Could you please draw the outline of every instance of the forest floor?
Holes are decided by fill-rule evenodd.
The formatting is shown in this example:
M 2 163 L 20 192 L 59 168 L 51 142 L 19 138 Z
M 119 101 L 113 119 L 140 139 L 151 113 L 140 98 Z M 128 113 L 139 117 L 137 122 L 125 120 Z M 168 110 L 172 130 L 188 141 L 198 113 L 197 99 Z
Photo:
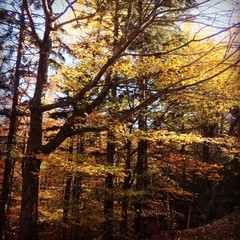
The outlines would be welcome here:
M 240 209 L 227 216 L 222 218 L 223 219 L 216 220 L 210 223 L 197 228 L 193 228 L 184 230 L 177 230 L 172 234 L 165 234 L 157 235 L 147 238 L 149 240 L 240 240 Z M 61 239 L 60 234 L 61 236 L 61 227 L 57 226 L 49 227 L 40 230 L 39 235 L 40 240 L 57 240 Z M 89 240 L 100 239 L 95 237 L 100 233 L 94 232 L 88 232 L 86 233 L 82 232 L 80 239 Z M 13 240 L 17 239 L 17 233 L 12 228 L 8 233 L 6 240 Z
M 177 230 L 174 234 L 170 234 L 154 236 L 147 238 L 149 240 L 240 240 L 240 210 L 238 210 L 222 218 L 223 219 L 216 220 L 210 223 L 197 228 L 193 228 L 184 230 Z M 88 232 L 85 236 L 83 233 L 83 236 L 79 239 L 89 240 L 98 239 L 100 238 L 91 238 Z M 41 240 L 47 240 L 46 236 L 42 231 L 42 236 Z M 56 240 L 59 238 L 55 238 Z M 47 228 L 46 231 L 48 232 Z
M 240 240 L 240 211 L 237 211 L 223 218 L 197 228 L 193 228 L 184 230 L 177 231 L 173 234 L 175 235 L 155 236 L 152 237 L 148 240 Z

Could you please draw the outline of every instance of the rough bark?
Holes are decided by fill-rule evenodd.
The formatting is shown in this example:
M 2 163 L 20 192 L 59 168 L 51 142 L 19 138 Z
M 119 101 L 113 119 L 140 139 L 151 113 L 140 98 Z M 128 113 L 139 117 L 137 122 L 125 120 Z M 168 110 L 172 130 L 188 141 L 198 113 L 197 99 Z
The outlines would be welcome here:
M 22 195 L 21 209 L 20 222 L 20 227 L 19 240 L 38 240 L 37 230 L 38 210 L 38 193 L 39 179 L 40 161 L 34 157 L 25 157 L 24 161 L 23 172 Z
M 23 46 L 24 36 L 23 32 L 25 23 L 24 22 L 24 12 L 22 7 L 21 14 L 20 27 L 18 47 L 17 51 L 16 68 L 14 78 L 14 89 L 12 103 L 12 108 L 10 118 L 9 130 L 8 134 L 7 145 L 7 155 L 5 161 L 3 180 L 3 185 L 1 194 L 0 207 L 0 239 L 4 239 L 5 237 L 4 231 L 5 229 L 6 218 L 9 201 L 10 197 L 10 193 L 12 184 L 12 180 L 14 168 L 14 160 L 12 155 L 12 151 L 14 147 L 17 128 L 18 105 L 19 91 L 19 82 L 21 74 L 20 73 L 20 67 L 22 56 L 22 52 Z
M 40 53 L 38 69 L 37 74 L 37 80 L 34 95 L 31 101 L 30 106 L 30 127 L 28 143 L 26 156 L 23 160 L 22 166 L 23 178 L 22 193 L 22 197 L 20 219 L 20 223 L 19 240 L 37 240 L 38 238 L 37 226 L 38 214 L 38 197 L 39 175 L 41 161 L 37 158 L 36 154 L 39 153 L 39 150 L 42 145 L 42 113 L 40 107 L 42 103 L 42 99 L 47 81 L 48 75 L 49 60 L 49 56 L 51 48 L 50 31 L 45 31 L 44 41 L 41 42 L 40 49 Z

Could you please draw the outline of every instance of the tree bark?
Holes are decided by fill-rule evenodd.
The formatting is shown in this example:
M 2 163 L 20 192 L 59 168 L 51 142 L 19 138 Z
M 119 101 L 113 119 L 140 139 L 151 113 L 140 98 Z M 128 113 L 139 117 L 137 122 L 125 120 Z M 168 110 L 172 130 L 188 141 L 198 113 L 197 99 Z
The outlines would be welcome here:
M 113 240 L 114 238 L 113 234 L 113 230 L 114 202 L 114 195 L 113 190 L 114 192 L 113 180 L 113 176 L 111 173 L 107 173 L 106 177 L 105 178 L 105 187 L 104 206 L 104 215 L 105 219 L 104 226 L 104 232 L 103 239 L 106 240 Z M 107 153 L 107 163 L 111 166 L 113 166 L 114 162 L 115 150 L 115 143 L 111 141 L 115 140 L 114 139 L 114 135 L 110 130 L 108 133 Z
M 73 221 L 74 221 L 72 225 L 72 240 L 78 240 L 79 223 L 80 211 L 79 205 L 80 203 L 80 197 L 82 190 L 82 178 L 81 173 L 77 172 L 75 178 L 74 176 L 73 189 L 73 209 L 72 207 Z M 77 148 L 76 153 L 79 154 L 83 153 L 84 151 L 84 141 L 83 136 L 80 136 L 79 142 L 77 144 Z M 77 162 L 80 164 L 81 163 L 81 159 Z
M 38 196 L 39 178 L 39 174 L 41 162 L 36 155 L 40 152 L 39 150 L 42 145 L 42 113 L 40 110 L 41 103 L 47 81 L 48 74 L 49 58 L 49 54 L 51 46 L 51 41 L 49 37 L 45 36 L 44 42 L 40 45 L 40 53 L 38 69 L 36 86 L 33 98 L 30 104 L 30 127 L 28 143 L 26 156 L 23 160 L 22 167 L 23 176 L 22 193 L 22 197 L 20 219 L 20 223 L 19 240 L 37 240 L 38 238 L 37 224 L 38 218 Z
M 16 68 L 14 78 L 14 88 L 12 106 L 8 136 L 7 145 L 7 154 L 5 162 L 4 172 L 3 179 L 3 185 L 1 194 L 0 207 L 0 240 L 5 239 L 5 233 L 4 235 L 5 228 L 6 218 L 8 206 L 9 205 L 10 193 L 12 184 L 12 180 L 14 169 L 14 160 L 12 155 L 12 151 L 14 147 L 17 128 L 18 105 L 19 91 L 19 82 L 21 74 L 20 73 L 20 68 L 22 56 L 23 43 L 24 39 L 24 33 L 23 33 L 25 25 L 24 18 L 24 11 L 22 6 L 21 13 L 19 39 L 17 53 Z
M 214 218 L 214 201 L 213 182 L 210 180 L 206 180 L 206 184 L 207 200 L 207 213 L 208 221 L 211 222 Z M 212 157 L 212 152 L 209 144 L 203 144 L 202 153 L 202 161 L 208 164 L 211 164 L 213 160 Z M 203 128 L 203 136 L 205 137 L 210 138 L 214 137 L 214 133 L 217 125 L 215 124 L 207 126 L 205 126 Z
M 72 240 L 78 240 L 79 221 L 80 212 L 79 211 L 79 206 L 81 190 L 82 180 L 82 176 L 79 174 L 81 173 L 76 173 L 76 175 L 74 179 L 73 186 L 73 205 L 72 212 L 73 216 L 72 233 Z
M 38 189 L 39 179 L 40 161 L 34 157 L 25 157 L 24 162 L 23 173 L 22 196 L 21 208 L 20 223 L 20 227 L 19 240 L 37 240 L 38 238 L 37 232 L 38 210 Z
M 70 195 L 71 187 L 72 177 L 68 177 L 66 181 L 65 189 L 64 193 L 63 204 L 63 217 L 62 221 L 63 225 L 62 230 L 62 237 L 61 235 L 62 240 L 67 240 L 67 227 L 68 221 L 69 205 Z
M 139 193 L 138 199 L 136 200 L 135 207 L 135 234 L 137 235 L 138 239 L 143 239 L 146 235 L 143 211 L 145 207 L 145 203 L 146 199 L 145 198 L 145 194 L 143 194 L 143 191 L 145 191 L 147 186 L 147 181 L 146 177 L 147 171 L 147 141 L 145 140 L 140 140 L 138 144 L 138 157 L 136 169 L 137 177 L 136 185 L 136 189 Z
M 146 238 L 145 237 L 146 234 L 144 220 L 143 211 L 145 207 L 146 196 L 142 192 L 145 191 L 147 187 L 147 169 L 148 165 L 147 156 L 147 148 L 148 144 L 147 140 L 144 140 L 140 139 L 138 143 L 138 153 L 136 169 L 137 178 L 136 181 L 136 191 L 140 192 L 139 193 L 139 196 L 135 204 L 135 233 L 138 239 Z M 141 130 L 147 131 L 147 121 L 146 117 L 144 113 L 140 113 L 138 123 L 140 131 Z M 139 85 L 140 97 L 143 101 L 146 97 L 145 89 L 147 84 L 144 80 Z
M 126 168 L 125 166 L 126 175 L 124 179 L 124 187 L 123 185 L 124 194 L 122 202 L 122 212 L 121 231 L 122 239 L 125 239 L 128 229 L 128 203 L 129 201 L 127 191 L 130 189 L 131 185 L 132 174 L 131 169 L 131 142 L 132 141 L 128 140 L 126 145 L 127 151 Z
M 67 240 L 67 227 L 68 221 L 69 205 L 71 189 L 72 180 L 72 176 L 68 176 L 70 177 L 67 177 L 65 188 L 63 200 L 63 216 L 62 221 L 63 225 L 62 230 L 62 234 L 61 236 L 62 240 Z M 72 154 L 73 154 L 73 143 L 71 143 L 69 147 L 69 153 Z M 71 157 L 70 159 L 69 157 L 68 161 L 72 161 Z

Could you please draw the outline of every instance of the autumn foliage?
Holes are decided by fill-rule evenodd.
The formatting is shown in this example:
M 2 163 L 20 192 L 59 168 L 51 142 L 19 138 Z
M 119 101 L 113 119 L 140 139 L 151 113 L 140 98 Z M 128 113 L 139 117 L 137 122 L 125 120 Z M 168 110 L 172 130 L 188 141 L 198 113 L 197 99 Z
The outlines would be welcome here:
M 102 0 L 98 1 L 24 1 L 8 4 L 6 0 L 1 6 L 1 21 L 4 27 L 0 45 L 3 50 L 1 54 L 0 104 L 1 160 L 0 164 L 1 198 L 0 214 L 1 220 L 0 239 L 36 240 L 41 239 L 90 239 L 157 239 L 181 235 L 179 231 L 192 237 L 191 229 L 210 223 L 239 209 L 240 189 L 240 170 L 239 166 L 240 146 L 240 105 L 239 58 L 239 24 L 228 22 L 227 26 L 220 26 L 212 20 L 208 1 L 148 1 L 141 0 L 117 1 Z M 235 7 L 230 6 L 232 19 L 239 5 L 236 1 Z M 11 47 L 10 40 L 14 43 Z

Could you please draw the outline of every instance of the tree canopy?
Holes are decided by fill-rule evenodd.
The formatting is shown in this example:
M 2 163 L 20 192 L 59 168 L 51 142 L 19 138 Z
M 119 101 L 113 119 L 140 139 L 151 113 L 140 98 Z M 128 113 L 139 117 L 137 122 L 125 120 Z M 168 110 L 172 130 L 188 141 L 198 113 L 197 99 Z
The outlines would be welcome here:
M 5 0 L 0 5 L 2 25 L 0 43 L 2 51 L 0 57 L 1 80 L 0 85 L 1 142 L 2 180 L 0 214 L 1 223 L 0 233 L 1 239 L 14 237 L 8 226 L 13 221 L 11 213 L 17 206 L 20 210 L 19 221 L 11 224 L 19 226 L 18 240 L 38 240 L 45 222 L 49 228 L 52 223 L 58 230 L 55 236 L 60 239 L 86 239 L 85 231 L 92 231 L 89 239 L 100 238 L 105 240 L 118 239 L 145 239 L 152 234 L 198 226 L 224 216 L 239 206 L 239 167 L 240 101 L 239 64 L 239 5 L 238 1 L 153 0 L 111 1 L 107 0 L 41 1 L 24 0 L 16 2 Z M 21 201 L 14 202 L 21 194 Z

